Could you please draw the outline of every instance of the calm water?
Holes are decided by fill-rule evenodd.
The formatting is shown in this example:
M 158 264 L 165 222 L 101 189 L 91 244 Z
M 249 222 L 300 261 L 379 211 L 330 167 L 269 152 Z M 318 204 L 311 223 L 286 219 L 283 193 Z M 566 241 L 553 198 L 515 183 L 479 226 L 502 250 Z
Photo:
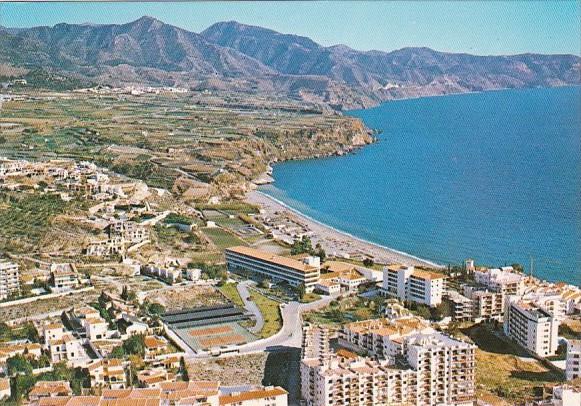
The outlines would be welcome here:
M 457 263 L 471 256 L 480 264 L 496 266 L 518 262 L 524 264 L 527 270 L 533 256 L 535 274 L 546 279 L 581 284 L 581 96 L 580 87 L 552 89 L 514 90 L 390 102 L 370 110 L 352 111 L 351 115 L 362 118 L 369 127 L 384 130 L 379 142 L 349 156 L 282 163 L 274 167 L 275 184 L 263 187 L 263 191 L 318 220 L 362 238 L 444 264 Z

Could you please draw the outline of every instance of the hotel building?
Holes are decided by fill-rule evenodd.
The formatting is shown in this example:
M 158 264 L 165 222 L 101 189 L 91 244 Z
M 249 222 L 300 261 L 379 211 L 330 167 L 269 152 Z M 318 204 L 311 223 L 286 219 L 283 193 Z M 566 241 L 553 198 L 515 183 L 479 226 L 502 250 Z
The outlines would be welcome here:
M 558 319 L 532 301 L 521 300 L 517 297 L 513 296 L 507 299 L 504 321 L 504 330 L 505 334 L 513 339 L 519 344 L 531 352 L 541 357 L 548 357 L 556 354 L 558 343 L 558 331 L 559 323 Z
M 340 349 L 335 353 L 320 354 L 316 357 L 309 356 L 317 351 L 304 347 L 301 365 L 301 395 L 307 406 L 356 405 L 366 406 L 385 405 L 448 406 L 473 405 L 475 400 L 474 381 L 475 346 L 452 338 L 433 330 L 409 331 L 404 327 L 405 334 L 392 333 L 395 326 L 387 329 L 391 343 L 372 344 L 371 340 L 380 338 L 381 328 L 367 335 L 360 329 L 364 324 L 356 323 L 357 334 L 352 335 L 352 347 L 360 351 L 369 348 L 376 348 L 374 358 L 361 357 L 352 352 Z M 324 334 L 304 339 L 303 343 L 323 347 L 317 341 L 324 338 Z M 346 325 L 343 332 L 344 336 L 354 326 Z M 306 329 L 305 335 L 313 334 L 311 330 Z M 390 350 L 376 350 L 387 346 Z
M 566 380 L 573 380 L 581 378 L 581 340 L 569 339 L 567 343 L 566 368 Z
M 411 301 L 427 305 L 433 307 L 437 306 L 442 302 L 442 298 L 445 287 L 445 275 L 434 272 L 421 270 L 410 267 L 401 266 L 399 267 L 388 267 L 384 268 L 383 283 L 382 290 L 385 295 L 394 296 L 403 301 Z
M 19 268 L 17 264 L 7 261 L 0 261 L 0 300 L 7 299 L 10 295 L 14 294 L 18 294 L 20 291 L 19 272 Z
M 225 250 L 225 254 L 228 271 L 233 272 L 246 271 L 261 275 L 275 281 L 287 281 L 291 286 L 298 287 L 303 283 L 307 292 L 312 291 L 319 280 L 320 276 L 320 261 L 318 257 L 306 257 L 302 261 L 277 255 L 243 246 L 237 246 Z

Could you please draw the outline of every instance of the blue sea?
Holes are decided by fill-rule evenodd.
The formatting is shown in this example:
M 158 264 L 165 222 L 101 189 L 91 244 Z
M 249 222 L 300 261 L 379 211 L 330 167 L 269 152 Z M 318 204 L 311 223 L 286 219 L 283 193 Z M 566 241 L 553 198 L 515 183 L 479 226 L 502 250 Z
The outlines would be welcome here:
M 348 114 L 362 119 L 369 128 L 382 130 L 378 142 L 347 156 L 281 163 L 274 166 L 275 184 L 262 187 L 262 191 L 317 220 L 361 238 L 443 264 L 458 264 L 468 257 L 474 258 L 478 264 L 492 266 L 521 263 L 529 273 L 532 258 L 535 275 L 548 280 L 581 284 L 581 87 L 545 89 L 509 90 L 387 102 L 374 109 L 352 111 Z

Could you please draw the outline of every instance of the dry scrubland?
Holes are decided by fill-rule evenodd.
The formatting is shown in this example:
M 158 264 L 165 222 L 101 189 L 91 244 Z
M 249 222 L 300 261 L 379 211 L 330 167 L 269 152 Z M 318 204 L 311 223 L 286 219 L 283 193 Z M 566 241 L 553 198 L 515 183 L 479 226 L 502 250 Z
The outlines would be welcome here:
M 542 393 L 543 386 L 550 386 L 560 383 L 564 378 L 563 374 L 553 369 L 533 358 L 517 345 L 500 338 L 489 326 L 479 325 L 468 329 L 463 332 L 479 346 L 476 352 L 476 375 L 477 393 L 482 399 L 487 400 L 495 405 L 511 405 L 531 398 L 535 395 Z
M 274 158 L 281 160 L 325 155 L 348 149 L 354 144 L 369 142 L 370 138 L 360 121 L 351 118 L 327 114 L 299 103 L 248 97 L 243 100 L 235 95 L 209 95 L 202 93 L 192 93 L 185 95 L 143 95 L 138 97 L 128 95 L 50 94 L 40 93 L 34 100 L 5 102 L 0 117 L 0 124 L 10 124 L 9 129 L 3 131 L 0 149 L 23 157 L 32 158 L 55 156 L 93 160 L 97 163 L 129 176 L 145 180 L 149 185 L 162 187 L 179 192 L 185 192 L 200 181 L 211 184 L 211 192 L 227 196 L 239 196 L 247 187 L 246 182 L 264 171 L 268 162 Z

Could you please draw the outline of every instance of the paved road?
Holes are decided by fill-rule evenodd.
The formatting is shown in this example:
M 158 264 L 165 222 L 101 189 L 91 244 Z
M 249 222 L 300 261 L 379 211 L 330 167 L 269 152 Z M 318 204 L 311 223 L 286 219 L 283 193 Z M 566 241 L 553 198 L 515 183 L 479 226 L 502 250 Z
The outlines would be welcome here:
M 291 302 L 281 307 L 281 312 L 283 323 L 281 330 L 273 336 L 241 345 L 237 347 L 238 352 L 227 354 L 226 356 L 272 351 L 279 349 L 283 350 L 291 348 L 301 348 L 302 342 L 302 313 L 320 308 L 329 304 L 335 298 L 326 296 L 314 302 L 304 304 L 297 302 Z M 216 358 L 206 353 L 198 354 L 194 353 L 176 334 L 167 329 L 170 336 L 182 349 L 186 349 L 186 358 L 193 359 L 199 359 Z M 242 281 L 242 292 L 246 292 L 248 286 Z M 244 298 L 249 295 L 240 294 Z
M 255 316 L 256 322 L 255 326 L 249 329 L 251 332 L 256 334 L 260 332 L 264 325 L 264 321 L 263 316 L 258 306 L 253 301 L 249 300 L 250 294 L 248 287 L 256 284 L 252 281 L 247 280 L 242 282 L 237 285 L 238 292 L 244 303 L 244 307 Z
M 291 302 L 283 306 L 281 311 L 283 322 L 283 326 L 278 333 L 265 339 L 259 340 L 243 345 L 239 347 L 239 353 L 263 352 L 262 351 L 274 350 L 278 347 L 286 347 L 301 348 L 302 340 L 302 313 L 325 306 L 335 298 L 329 297 L 323 297 L 322 299 L 308 304 L 302 304 L 298 302 Z

